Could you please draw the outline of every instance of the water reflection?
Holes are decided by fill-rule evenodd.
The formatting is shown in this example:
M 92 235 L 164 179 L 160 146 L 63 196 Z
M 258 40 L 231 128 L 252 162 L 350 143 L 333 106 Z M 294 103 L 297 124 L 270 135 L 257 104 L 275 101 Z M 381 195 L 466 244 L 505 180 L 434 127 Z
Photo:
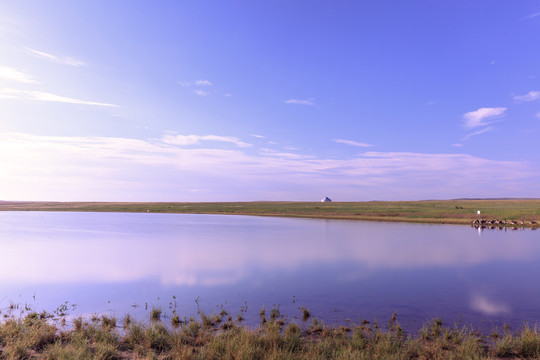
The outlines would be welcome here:
M 510 307 L 504 304 L 497 303 L 480 294 L 474 294 L 471 300 L 471 308 L 476 311 L 488 316 L 495 315 L 499 315 L 509 313 L 511 312 Z
M 495 321 L 521 321 L 531 314 L 538 314 L 540 307 L 530 299 L 538 298 L 540 291 L 527 282 L 530 277 L 539 275 L 540 243 L 535 232 L 484 232 L 480 238 L 467 226 L 429 225 L 231 216 L 199 215 L 96 213 L 24 213 L 0 212 L 0 291 L 9 294 L 40 291 L 43 298 L 51 293 L 88 302 L 88 310 L 98 302 L 99 296 L 116 299 L 116 303 L 127 307 L 126 303 L 175 293 L 194 298 L 204 295 L 209 301 L 239 303 L 249 299 L 257 306 L 266 302 L 287 303 L 292 312 L 298 306 L 290 300 L 294 295 L 313 308 L 315 313 L 329 321 L 339 321 L 353 317 L 384 317 L 396 310 L 413 322 L 442 314 L 454 319 L 467 313 L 473 322 L 488 317 Z M 88 300 L 90 292 L 98 297 L 93 302 Z

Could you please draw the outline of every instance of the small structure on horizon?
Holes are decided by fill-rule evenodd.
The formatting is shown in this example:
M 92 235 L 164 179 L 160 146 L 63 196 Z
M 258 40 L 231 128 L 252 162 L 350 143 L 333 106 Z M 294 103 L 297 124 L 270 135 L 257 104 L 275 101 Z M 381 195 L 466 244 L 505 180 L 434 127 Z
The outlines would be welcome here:
M 326 197 L 322 199 L 321 202 L 331 202 L 332 200 L 328 197 Z

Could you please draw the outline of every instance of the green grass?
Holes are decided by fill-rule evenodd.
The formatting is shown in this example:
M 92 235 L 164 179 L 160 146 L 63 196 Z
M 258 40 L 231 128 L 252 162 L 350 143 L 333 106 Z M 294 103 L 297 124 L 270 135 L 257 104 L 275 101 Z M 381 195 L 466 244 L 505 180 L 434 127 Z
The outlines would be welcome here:
M 487 336 L 466 327 L 447 327 L 438 319 L 428 322 L 416 334 L 407 334 L 400 326 L 394 314 L 388 322 L 388 329 L 382 329 L 374 323 L 344 327 L 329 327 L 315 319 L 304 325 L 280 321 L 281 317 L 271 318 L 257 328 L 251 329 L 229 321 L 218 324 L 191 319 L 174 327 L 167 327 L 160 321 L 152 321 L 146 324 L 134 321 L 126 322 L 121 327 L 111 318 L 102 315 L 95 321 L 88 321 L 79 317 L 74 320 L 72 326 L 63 326 L 51 319 L 29 314 L 22 318 L 11 317 L 0 323 L 0 359 L 210 359 L 408 359 L 540 359 L 540 332 L 536 329 L 526 325 L 520 330 L 513 333 L 506 329 L 503 333 L 493 332 Z
M 468 224 L 477 217 L 477 211 L 481 210 L 481 216 L 485 219 L 513 220 L 534 221 L 540 224 L 540 199 L 510 199 L 508 200 L 458 200 L 424 201 L 381 201 L 359 202 L 332 202 L 328 203 L 314 202 L 218 202 L 196 203 L 128 203 L 66 202 L 0 202 L 0 210 L 9 211 L 82 211 L 105 212 L 180 213 L 201 214 L 228 214 L 316 218 L 412 222 L 429 223 Z

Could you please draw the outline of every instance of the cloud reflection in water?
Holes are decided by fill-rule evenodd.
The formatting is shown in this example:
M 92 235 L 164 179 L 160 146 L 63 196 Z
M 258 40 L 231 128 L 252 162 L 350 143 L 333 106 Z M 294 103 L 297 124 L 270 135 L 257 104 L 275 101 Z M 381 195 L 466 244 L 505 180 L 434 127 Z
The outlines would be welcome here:
M 520 261 L 540 258 L 540 242 L 532 241 L 531 232 L 510 233 L 493 232 L 480 238 L 468 227 L 458 226 L 426 225 L 232 216 L 154 214 L 89 213 L 0 213 L 0 235 L 3 258 L 0 264 L 0 282 L 28 284 L 35 283 L 128 282 L 154 278 L 165 285 L 209 286 L 234 283 L 250 277 L 253 272 L 294 271 L 319 264 L 338 266 L 344 263 L 355 264 L 358 271 L 351 273 L 349 266 L 336 275 L 336 279 L 355 279 L 373 271 L 384 269 L 408 269 L 438 267 L 458 268 L 499 261 Z M 473 301 L 477 308 L 489 308 L 480 298 Z
M 499 315 L 504 314 L 512 312 L 511 311 L 510 307 L 504 304 L 498 303 L 493 301 L 489 299 L 485 296 L 478 294 L 474 294 L 471 300 L 471 309 L 479 312 L 485 315 L 491 316 L 492 315 Z

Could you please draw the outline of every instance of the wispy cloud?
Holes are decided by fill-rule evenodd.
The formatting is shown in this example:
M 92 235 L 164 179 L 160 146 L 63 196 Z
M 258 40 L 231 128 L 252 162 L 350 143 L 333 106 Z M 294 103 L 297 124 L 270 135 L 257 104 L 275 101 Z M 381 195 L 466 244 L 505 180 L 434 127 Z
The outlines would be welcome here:
M 257 138 L 265 138 L 265 136 L 257 134 L 250 134 L 250 136 Z
M 497 107 L 495 108 L 480 108 L 477 110 L 464 114 L 463 116 L 465 120 L 464 125 L 467 128 L 472 128 L 484 126 L 491 124 L 508 109 L 504 107 Z
M 209 92 L 199 89 L 197 89 L 193 91 L 196 95 L 201 96 L 206 96 L 210 93 Z
M 184 87 L 189 87 L 193 86 L 200 87 L 213 86 L 213 84 L 211 81 L 202 79 L 200 80 L 191 81 L 183 80 L 177 81 L 178 84 Z
M 536 13 L 531 14 L 524 17 L 519 20 L 526 20 L 534 18 L 540 16 L 540 12 L 536 12 Z
M 333 139 L 334 142 L 349 145 L 359 147 L 371 147 L 372 145 L 365 143 L 358 142 L 350 140 L 342 139 Z
M 0 162 L 2 166 L 0 186 L 11 199 L 103 200 L 180 201 L 233 201 L 262 199 L 319 200 L 321 192 L 337 198 L 352 200 L 395 200 L 467 197 L 537 197 L 540 178 L 539 164 L 523 161 L 496 161 L 464 154 L 433 154 L 368 152 L 346 159 L 313 157 L 296 152 L 261 151 L 256 153 L 244 151 L 249 145 L 234 137 L 211 135 L 179 135 L 165 134 L 162 138 L 148 140 L 105 137 L 62 137 L 38 136 L 16 133 L 0 134 Z M 235 144 L 236 148 L 227 150 L 216 145 L 220 142 Z M 197 194 L 189 190 L 194 188 L 201 189 Z
M 284 103 L 288 104 L 292 104 L 303 105 L 311 106 L 315 105 L 315 99 L 313 98 L 309 98 L 307 99 L 289 99 L 284 101 Z
M 180 86 L 193 89 L 193 93 L 199 96 L 206 96 L 210 95 L 213 91 L 205 90 L 204 89 L 204 88 L 208 89 L 208 88 L 213 86 L 213 83 L 211 81 L 204 79 L 199 79 L 201 80 L 190 81 L 182 80 L 177 82 Z M 232 96 L 231 94 L 227 93 L 226 92 L 223 96 L 228 97 Z
M 474 136 L 483 134 L 489 132 L 493 131 L 493 127 L 490 126 L 475 132 L 467 134 L 462 140 L 463 141 L 465 141 Z
M 10 67 L 0 66 L 0 78 L 21 83 L 27 83 L 29 84 L 34 83 L 32 84 L 39 83 L 33 77 L 23 72 L 16 69 Z
M 182 146 L 193 145 L 198 144 L 203 141 L 210 141 L 230 143 L 237 145 L 239 147 L 251 147 L 252 144 L 240 141 L 238 138 L 229 136 L 207 135 L 199 136 L 201 135 L 177 135 L 167 134 L 162 137 L 161 141 L 167 144 L 177 145 Z
M 262 148 L 259 153 L 260 155 L 265 156 L 269 156 L 279 158 L 291 159 L 292 160 L 307 159 L 314 158 L 313 156 L 294 153 L 288 152 L 281 152 L 266 148 Z
M 197 80 L 193 83 L 195 83 L 195 85 L 200 86 L 210 86 L 214 85 L 208 80 Z
M 513 96 L 513 99 L 518 102 L 528 102 L 540 99 L 540 91 L 530 91 L 530 92 L 524 95 L 519 95 Z
M 33 55 L 33 56 L 51 61 L 56 63 L 77 67 L 81 67 L 86 66 L 85 62 L 69 57 L 59 57 L 46 52 L 40 51 L 30 48 L 24 48 L 29 52 Z
M 81 100 L 54 94 L 45 92 L 28 90 L 22 90 L 6 88 L 2 88 L 0 91 L 0 98 L 5 99 L 12 99 L 33 100 L 51 102 L 67 103 L 74 104 L 87 105 L 109 107 L 119 107 L 113 104 L 90 101 Z

